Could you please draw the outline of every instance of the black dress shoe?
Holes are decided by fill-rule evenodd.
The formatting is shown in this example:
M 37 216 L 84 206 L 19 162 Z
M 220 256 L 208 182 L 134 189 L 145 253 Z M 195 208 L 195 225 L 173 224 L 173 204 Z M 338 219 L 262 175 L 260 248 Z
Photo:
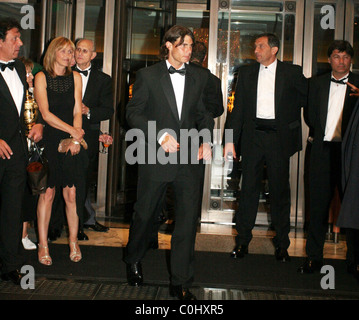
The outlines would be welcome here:
M 323 266 L 323 262 L 319 260 L 316 260 L 306 259 L 304 263 L 298 268 L 298 272 L 304 274 L 311 274 L 315 272 L 320 271 L 322 266 Z
M 248 246 L 244 245 L 240 245 L 235 247 L 230 254 L 231 257 L 234 258 L 242 258 L 246 255 L 244 254 L 248 254 Z
M 127 276 L 127 280 L 129 285 L 132 286 L 141 286 L 143 283 L 143 278 L 142 267 L 141 262 L 137 262 L 132 264 L 127 264 L 126 268 Z
M 14 270 L 12 271 L 7 273 L 3 273 L 1 276 L 1 279 L 4 281 L 12 281 L 14 284 L 19 285 L 21 284 L 21 280 L 24 275 L 25 274 L 21 274 L 18 270 Z
M 94 225 L 92 225 L 84 224 L 84 228 L 91 229 L 97 232 L 106 232 L 110 229 L 109 228 L 103 225 L 102 225 L 96 221 Z
M 170 285 L 170 290 L 169 290 L 171 298 L 172 297 L 176 297 L 180 300 L 197 300 L 196 296 L 190 292 L 188 288 L 185 288 L 181 285 L 176 285 L 178 286 L 172 285 Z
M 279 248 L 277 248 L 275 252 L 275 256 L 278 261 L 285 262 L 289 262 L 291 260 L 289 255 L 287 249 Z
M 85 241 L 89 240 L 88 236 L 81 230 L 78 231 L 78 237 L 77 235 L 78 240 L 85 240 Z

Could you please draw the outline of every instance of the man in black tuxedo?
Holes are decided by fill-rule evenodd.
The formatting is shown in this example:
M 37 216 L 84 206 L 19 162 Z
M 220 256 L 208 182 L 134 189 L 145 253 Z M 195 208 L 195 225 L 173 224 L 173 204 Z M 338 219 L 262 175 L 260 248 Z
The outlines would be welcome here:
M 0 123 L 0 201 L 1 205 L 0 214 L 0 240 L 1 276 L 2 280 L 9 281 L 19 284 L 23 275 L 20 271 L 23 260 L 20 254 L 22 227 L 22 205 L 27 176 L 26 167 L 28 160 L 28 150 L 26 138 L 26 129 L 24 119 L 24 109 L 25 95 L 27 86 L 25 65 L 17 59 L 22 42 L 20 33 L 21 27 L 16 21 L 10 19 L 0 20 Z M 27 136 L 37 142 L 42 139 L 43 124 L 35 124 Z
M 328 61 L 331 66 L 332 71 L 323 75 L 315 76 L 310 79 L 307 109 L 305 113 L 307 123 L 313 133 L 313 140 L 310 157 L 309 187 L 310 203 L 310 215 L 306 247 L 307 258 L 298 271 L 302 273 L 312 273 L 320 270 L 323 264 L 323 251 L 328 223 L 329 210 L 336 186 L 338 189 L 341 200 L 342 198 L 341 175 L 341 142 L 357 99 L 357 96 L 350 96 L 351 88 L 346 84 L 359 85 L 359 75 L 353 74 L 350 70 L 354 51 L 349 42 L 342 40 L 335 40 L 328 48 Z
M 216 118 L 222 115 L 224 110 L 223 105 L 223 98 L 221 86 L 221 81 L 218 77 L 211 73 L 210 72 L 210 77 L 205 89 L 205 96 L 206 106 L 208 110 L 212 113 L 213 118 Z M 203 42 L 196 41 L 195 45 L 194 45 L 191 58 L 191 62 L 200 66 L 203 66 L 203 63 L 207 55 L 207 48 Z
M 234 107 L 227 117 L 225 129 L 233 129 L 233 141 L 225 141 L 224 154 L 226 159 L 229 153 L 236 157 L 235 147 L 240 142 L 242 161 L 242 187 L 239 202 L 239 208 L 236 214 L 236 227 L 238 234 L 236 238 L 236 245 L 230 256 L 234 258 L 243 258 L 248 251 L 248 246 L 252 238 L 252 230 L 255 224 L 257 214 L 264 162 L 266 165 L 269 183 L 271 221 L 277 235 L 273 239 L 276 259 L 283 262 L 290 261 L 287 249 L 290 244 L 289 236 L 290 226 L 289 160 L 291 156 L 302 148 L 301 127 L 301 108 L 305 102 L 307 91 L 307 81 L 299 66 L 280 62 L 276 57 L 280 44 L 278 37 L 274 34 L 266 33 L 257 36 L 255 42 L 255 54 L 257 63 L 241 67 L 239 71 L 235 95 Z
M 143 135 L 147 157 L 139 166 L 137 200 L 130 230 L 126 257 L 128 284 L 137 286 L 143 283 L 141 261 L 148 247 L 153 228 L 153 223 L 158 214 L 158 208 L 168 184 L 172 186 L 175 199 L 175 215 L 176 222 L 171 242 L 171 279 L 170 294 L 180 299 L 196 299 L 189 289 L 194 277 L 194 248 L 199 207 L 202 165 L 197 159 L 211 159 L 210 139 L 214 124 L 212 116 L 206 109 L 202 97 L 209 73 L 206 69 L 187 63 L 190 59 L 194 37 L 191 31 L 181 26 L 174 26 L 165 33 L 161 50 L 165 60 L 137 72 L 133 92 L 133 96 L 127 106 L 126 117 L 130 127 L 137 129 L 139 136 Z M 204 128 L 203 145 L 199 152 L 199 143 L 195 142 Z M 188 139 L 187 132 L 191 130 L 193 139 Z
M 84 204 L 84 214 L 83 227 L 91 229 L 98 232 L 104 232 L 108 231 L 108 227 L 102 225 L 96 221 L 96 213 L 91 204 L 89 189 L 92 175 L 96 171 L 96 167 L 98 163 L 99 142 L 100 130 L 100 122 L 106 120 L 110 119 L 113 113 L 113 97 L 111 77 L 96 68 L 91 63 L 96 56 L 96 52 L 94 42 L 88 39 L 81 39 L 76 42 L 75 59 L 77 65 L 73 68 L 81 74 L 83 86 L 82 88 L 83 96 L 82 110 L 83 118 L 83 128 L 85 131 L 85 139 L 88 145 L 87 153 L 89 160 L 89 165 L 86 171 L 86 183 L 85 190 L 81 191 Z M 80 228 L 79 237 L 87 237 Z M 87 216 L 85 213 L 87 210 Z

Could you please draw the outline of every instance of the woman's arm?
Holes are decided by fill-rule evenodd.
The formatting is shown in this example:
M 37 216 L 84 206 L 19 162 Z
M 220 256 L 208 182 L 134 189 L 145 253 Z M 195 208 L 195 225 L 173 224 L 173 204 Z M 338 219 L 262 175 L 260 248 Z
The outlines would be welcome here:
M 80 74 L 74 70 L 73 75 L 74 73 L 75 90 L 74 94 L 75 98 L 75 103 L 73 117 L 74 115 L 73 126 L 76 128 L 82 128 L 82 80 Z
M 50 112 L 46 88 L 47 88 L 46 78 L 43 72 L 38 72 L 35 77 L 35 86 L 34 95 L 40 110 L 42 117 L 46 122 L 49 125 L 55 128 L 68 133 L 77 140 L 81 140 L 84 134 L 80 123 L 80 127 L 78 128 L 72 126 L 63 121 L 52 113 Z

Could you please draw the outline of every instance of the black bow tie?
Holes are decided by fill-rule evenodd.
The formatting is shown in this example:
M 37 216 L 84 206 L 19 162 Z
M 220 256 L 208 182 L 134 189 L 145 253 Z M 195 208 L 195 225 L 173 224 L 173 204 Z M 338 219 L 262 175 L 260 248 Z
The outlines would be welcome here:
M 15 63 L 13 60 L 12 62 L 6 63 L 2 63 L 0 62 L 1 71 L 4 71 L 7 67 L 12 71 L 14 69 Z
M 75 68 L 76 71 L 83 74 L 83 75 L 87 77 L 88 76 L 88 72 L 92 69 L 91 68 L 87 70 L 80 70 L 79 68 Z
M 338 84 L 342 84 L 344 85 L 347 84 L 343 81 L 349 78 L 347 77 L 343 79 L 339 80 L 338 80 L 332 77 L 331 80 L 333 82 Z
M 176 69 L 172 66 L 170 66 L 170 68 L 168 70 L 170 74 L 178 73 L 182 75 L 183 77 L 186 73 L 186 69 L 184 68 L 182 68 L 178 70 Z

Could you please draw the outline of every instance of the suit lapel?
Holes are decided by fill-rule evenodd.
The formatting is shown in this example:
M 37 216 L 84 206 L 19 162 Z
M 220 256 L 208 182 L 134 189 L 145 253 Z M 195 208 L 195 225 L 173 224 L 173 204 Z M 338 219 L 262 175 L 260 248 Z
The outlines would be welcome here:
M 276 73 L 275 80 L 275 115 L 276 119 L 280 111 L 279 110 L 281 98 L 286 79 L 285 80 L 286 75 L 284 71 L 283 64 L 284 63 L 278 60 L 277 61 Z
M 85 105 L 88 105 L 88 102 L 92 100 L 91 99 L 92 92 L 96 92 L 92 89 L 96 86 L 97 76 L 96 70 L 93 69 L 89 74 L 89 77 L 85 92 L 83 98 Z
M 244 80 L 247 81 L 248 81 L 249 86 L 249 90 L 251 90 L 252 94 L 249 95 L 253 98 L 252 118 L 256 118 L 257 100 L 258 80 L 260 64 L 259 63 L 255 63 L 257 64 L 254 64 L 254 67 L 249 75 L 248 79 Z
M 164 94 L 166 98 L 172 112 L 175 117 L 178 121 L 180 121 L 178 113 L 176 99 L 175 100 L 175 95 L 170 77 L 169 73 L 167 70 L 167 66 L 165 61 L 163 61 L 160 65 L 160 82 L 164 92 Z
M 331 80 L 330 82 L 331 77 L 331 73 L 330 73 L 325 77 L 323 77 L 323 81 L 320 86 L 323 86 L 323 90 L 320 90 L 321 93 L 319 111 L 319 115 L 321 126 L 323 130 L 324 133 L 325 131 L 328 109 L 329 95 Z
M 23 116 L 23 112 L 24 104 L 26 96 L 26 91 L 28 87 L 28 85 L 26 79 L 26 74 L 21 72 L 20 71 L 19 64 L 24 64 L 19 60 L 15 60 L 15 67 L 21 81 L 23 85 L 23 97 L 21 105 L 21 109 L 20 116 L 21 118 Z M 16 106 L 14 102 L 15 107 L 16 109 Z
M 186 65 L 185 85 L 184 92 L 183 102 L 182 106 L 180 123 L 182 124 L 183 121 L 186 116 L 186 114 L 188 111 L 188 107 L 190 104 L 190 100 L 192 96 L 191 92 L 194 87 L 195 83 L 195 80 L 193 75 L 192 72 L 193 71 L 190 65 Z

